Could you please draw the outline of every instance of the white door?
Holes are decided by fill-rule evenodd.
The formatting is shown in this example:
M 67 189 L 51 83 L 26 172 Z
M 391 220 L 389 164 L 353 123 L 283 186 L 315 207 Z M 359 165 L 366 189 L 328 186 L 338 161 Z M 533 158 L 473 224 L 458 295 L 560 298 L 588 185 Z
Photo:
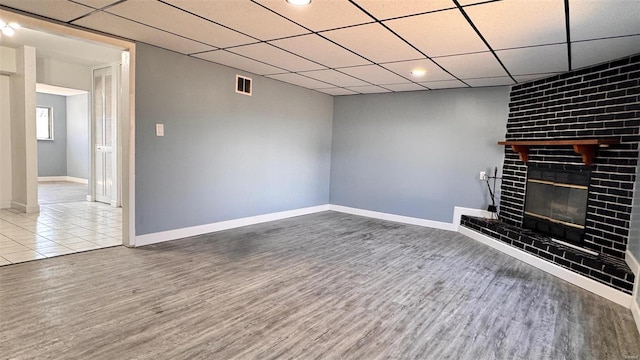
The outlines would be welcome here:
M 117 176 L 117 152 L 117 78 L 116 73 L 118 67 L 108 67 L 93 70 L 93 117 L 94 163 L 94 188 L 95 200 L 113 205 L 118 207 L 118 198 L 116 182 Z

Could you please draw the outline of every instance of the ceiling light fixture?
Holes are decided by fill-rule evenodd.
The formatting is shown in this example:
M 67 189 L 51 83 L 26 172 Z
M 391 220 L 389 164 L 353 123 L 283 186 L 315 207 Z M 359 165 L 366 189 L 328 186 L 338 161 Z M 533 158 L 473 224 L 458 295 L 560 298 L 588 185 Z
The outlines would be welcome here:
M 2 34 L 8 36 L 12 36 L 15 34 L 15 30 L 19 29 L 20 25 L 16 23 L 13 22 L 8 24 L 1 20 L 0 21 L 0 30 Z
M 311 0 L 286 0 L 289 4 L 297 6 L 301 6 L 308 5 L 311 3 Z
M 426 74 L 426 70 L 422 69 L 413 69 L 415 70 L 411 71 L 411 74 L 416 77 L 421 77 L 425 75 Z

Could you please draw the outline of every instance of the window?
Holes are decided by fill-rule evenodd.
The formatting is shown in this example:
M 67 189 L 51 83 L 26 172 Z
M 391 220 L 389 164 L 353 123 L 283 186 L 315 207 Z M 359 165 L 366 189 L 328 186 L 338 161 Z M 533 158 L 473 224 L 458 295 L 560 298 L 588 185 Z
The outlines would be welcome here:
M 38 140 L 53 140 L 53 130 L 52 107 L 36 107 L 36 135 Z

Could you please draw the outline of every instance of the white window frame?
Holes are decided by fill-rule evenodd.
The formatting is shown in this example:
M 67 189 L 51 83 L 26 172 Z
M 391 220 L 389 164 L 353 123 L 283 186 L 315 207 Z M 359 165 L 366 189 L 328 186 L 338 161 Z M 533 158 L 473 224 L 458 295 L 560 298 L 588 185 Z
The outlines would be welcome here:
M 36 136 L 37 140 L 42 141 L 53 141 L 54 139 L 53 111 L 52 107 L 40 106 L 36 106 Z M 47 128 L 48 137 L 39 137 L 38 135 L 39 131 L 38 130 L 42 123 L 42 119 L 45 115 L 48 119 L 47 122 L 48 130 Z M 44 110 L 47 113 L 43 113 Z

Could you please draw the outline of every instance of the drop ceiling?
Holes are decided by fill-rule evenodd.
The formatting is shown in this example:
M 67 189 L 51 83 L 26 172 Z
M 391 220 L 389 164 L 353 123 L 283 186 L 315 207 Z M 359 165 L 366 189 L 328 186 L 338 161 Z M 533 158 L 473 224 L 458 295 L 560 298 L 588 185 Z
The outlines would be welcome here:
M 187 55 L 333 95 L 340 95 L 510 85 L 606 61 L 640 52 L 640 0 L 313 0 L 309 6 L 291 6 L 284 0 L 0 0 L 0 7 L 37 15 L 69 24 L 157 46 Z M 426 75 L 417 79 L 410 72 L 418 68 L 426 70 Z

